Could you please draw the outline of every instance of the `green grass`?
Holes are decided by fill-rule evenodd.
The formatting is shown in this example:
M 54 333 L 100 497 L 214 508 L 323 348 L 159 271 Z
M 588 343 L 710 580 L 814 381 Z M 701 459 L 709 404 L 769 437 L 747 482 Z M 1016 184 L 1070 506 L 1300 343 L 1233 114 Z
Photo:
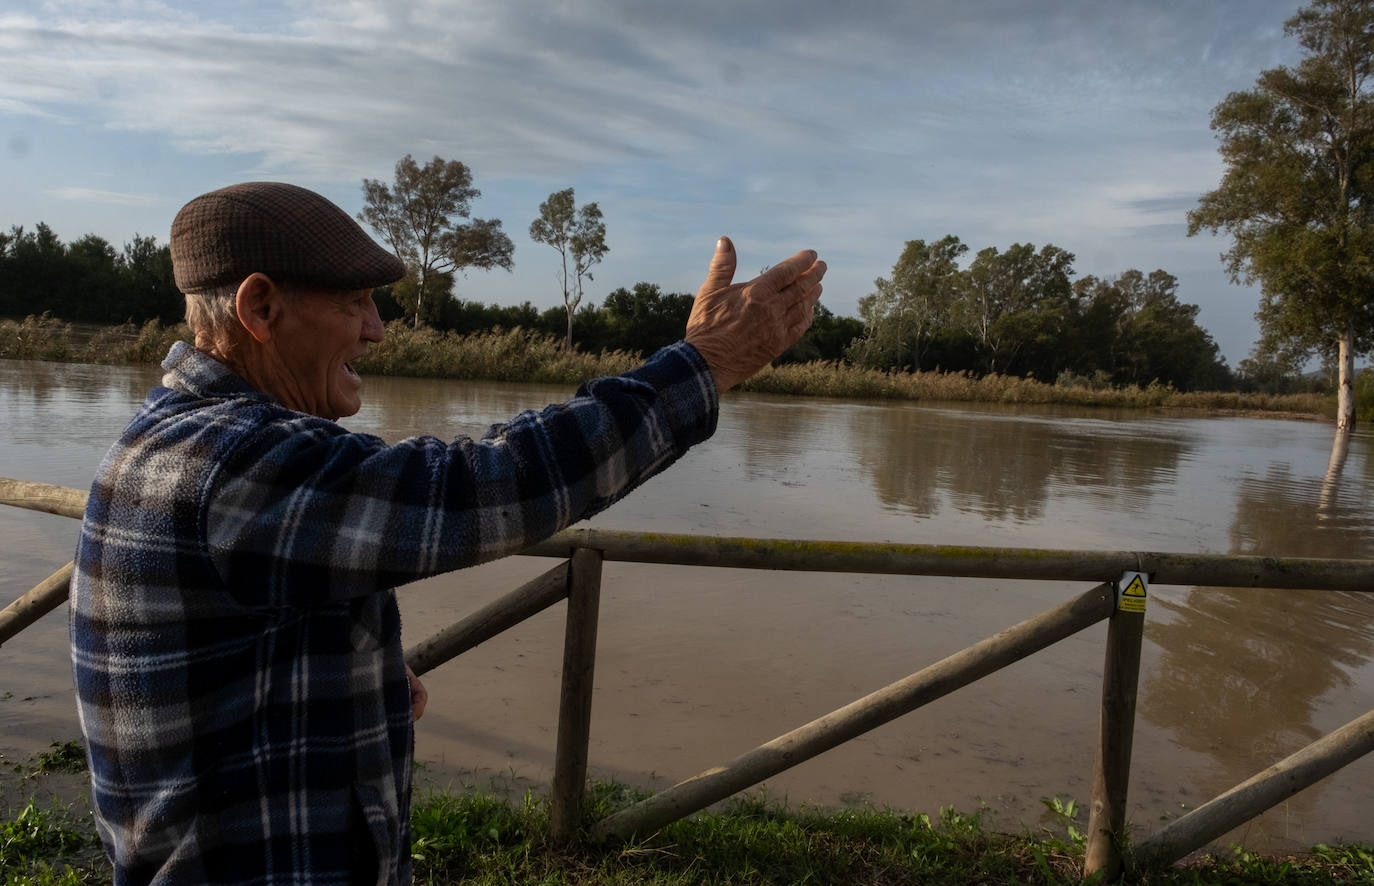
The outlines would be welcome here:
M 110 868 L 101 855 L 91 822 L 83 822 L 70 810 L 60 806 L 49 808 L 38 806 L 32 798 L 23 808 L 0 823 L 0 874 L 5 885 L 32 884 L 36 886 L 70 886 L 74 884 L 111 882 Z
M 873 808 L 843 810 L 795 809 L 754 796 L 731 801 L 721 810 L 696 815 L 670 825 L 648 839 L 604 845 L 582 844 L 559 849 L 547 844 L 548 810 L 544 800 L 527 795 L 517 804 L 507 804 L 482 793 L 434 794 L 417 802 L 414 817 L 417 883 L 640 884 L 813 884 L 846 883 L 897 884 L 1053 884 L 1081 882 L 1082 840 L 1074 824 L 1078 811 L 1073 801 L 1045 800 L 1054 809 L 1065 838 L 1048 832 L 1011 835 L 995 832 L 985 819 L 988 809 L 968 815 L 946 807 L 935 818 Z M 1139 874 L 1126 881 L 1145 884 L 1260 883 L 1374 883 L 1374 854 L 1362 847 L 1319 847 L 1303 858 L 1275 858 L 1237 850 L 1230 856 L 1201 858 L 1184 867 Z M 644 796 L 620 785 L 598 784 L 589 791 L 588 823 Z
M 39 753 L 36 759 L 35 774 L 59 772 L 80 772 L 86 770 L 87 764 L 84 748 L 76 741 L 54 742 L 50 744 L 49 750 Z
M 856 399 L 1073 405 L 1125 408 L 1164 408 L 1232 412 L 1335 416 L 1335 398 L 1318 394 L 1267 395 L 1226 392 L 1180 392 L 1167 385 L 1113 387 L 1070 380 L 1063 384 L 1050 384 L 1016 376 L 991 375 L 979 377 L 959 372 L 883 372 L 830 361 L 769 367 L 740 386 L 741 391 Z M 638 353 L 618 351 L 595 354 L 566 350 L 557 338 L 521 329 L 464 335 L 424 328 L 417 330 L 398 320 L 387 326 L 386 338 L 355 366 L 370 374 L 575 385 L 590 378 L 621 373 L 638 366 L 642 358 Z M 104 328 L 82 334 L 69 324 L 46 316 L 0 321 L 0 358 L 117 364 L 161 362 L 173 340 L 190 338 L 184 324 L 164 328 L 155 321 Z M 1374 381 L 1366 378 L 1357 385 L 1357 398 L 1366 414 L 1374 401 Z
M 418 798 L 411 815 L 416 884 L 571 884 L 693 886 L 697 884 L 977 884 L 1058 884 L 1079 882 L 1082 854 L 1080 811 L 1072 800 L 1045 799 L 1056 820 L 1055 832 L 1003 834 L 992 829 L 986 809 L 970 814 L 944 808 L 936 817 L 872 808 L 837 810 L 795 809 L 756 795 L 729 801 L 723 809 L 690 816 L 645 839 L 601 844 L 582 842 L 560 847 L 550 844 L 548 803 L 530 792 L 516 799 L 469 788 L 455 791 L 433 791 Z M 45 809 L 31 801 L 0 824 L 0 884 L 50 886 L 111 883 L 109 863 L 93 855 L 96 844 L 90 819 L 60 806 Z M 1136 875 L 1125 882 L 1148 884 L 1374 884 L 1374 851 L 1358 846 L 1319 846 L 1303 857 L 1273 858 L 1236 849 L 1229 855 L 1199 858 L 1182 867 Z M 586 819 L 588 824 L 646 795 L 618 784 L 600 783 L 589 786 Z

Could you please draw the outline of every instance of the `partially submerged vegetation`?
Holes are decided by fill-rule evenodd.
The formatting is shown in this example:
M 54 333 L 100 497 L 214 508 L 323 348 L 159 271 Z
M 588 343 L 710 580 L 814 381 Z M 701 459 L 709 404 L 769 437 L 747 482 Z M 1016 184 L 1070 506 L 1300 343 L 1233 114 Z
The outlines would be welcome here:
M 174 341 L 189 335 L 186 325 L 163 326 L 155 319 L 139 325 L 130 322 L 115 326 L 76 326 L 51 317 L 30 315 L 21 321 L 0 320 L 0 358 L 111 364 L 159 364 Z
M 1325 416 L 1333 414 L 1334 398 L 1317 393 L 1275 394 L 1224 392 L 1180 392 L 1167 385 L 1113 386 L 1100 379 L 1063 374 L 1055 385 L 1021 377 L 992 374 L 979 377 L 959 372 L 906 372 L 863 368 L 839 362 L 818 362 L 772 366 L 740 387 L 744 391 L 809 396 L 922 401 L 1076 405 L 1124 408 L 1170 408 Z M 388 325 L 386 338 L 356 367 L 363 373 L 419 377 L 509 381 L 574 385 L 591 377 L 620 373 L 639 365 L 641 354 L 614 350 L 595 354 L 568 349 L 554 337 L 522 329 L 462 335 L 423 327 L 416 330 L 397 320 Z M 29 316 L 22 321 L 0 320 L 0 358 L 99 363 L 159 363 L 173 341 L 189 336 L 184 325 L 165 327 L 155 321 L 82 331 L 54 318 Z M 1374 411 L 1374 379 L 1356 391 L 1364 411 Z
M 810 363 L 770 366 L 740 387 L 745 391 L 868 399 L 1033 404 L 1058 404 L 1126 408 L 1178 408 L 1217 411 L 1247 411 L 1320 416 L 1332 413 L 1331 398 L 1318 394 L 1271 394 L 1227 392 L 1180 392 L 1167 385 L 1153 383 L 1145 387 L 1103 385 L 1091 379 L 1066 375 L 1053 385 L 1032 379 L 994 374 L 977 377 L 967 373 L 947 372 L 902 372 L 869 370 L 841 363 Z
M 1078 882 L 1083 862 L 1081 825 L 1069 804 L 1045 801 L 1056 819 L 1052 827 L 1012 836 L 994 831 L 989 809 L 966 815 L 947 807 L 935 817 L 869 808 L 836 810 L 794 809 L 755 795 L 733 800 L 721 810 L 698 814 L 669 826 L 649 838 L 623 844 L 554 846 L 550 841 L 548 805 L 543 798 L 530 793 L 516 797 L 470 788 L 422 793 L 412 811 L 414 877 L 418 884 L 682 884 L 874 883 L 879 884 L 1052 884 Z M 30 798 L 11 805 L 0 822 L 0 883 L 46 886 L 111 883 L 111 868 L 100 852 L 89 812 L 55 801 L 45 804 Z M 1136 874 L 1126 881 L 1147 884 L 1256 883 L 1291 884 L 1374 883 L 1374 852 L 1361 846 L 1318 847 L 1303 857 L 1275 858 L 1235 848 L 1229 855 L 1198 857 L 1177 868 Z M 588 793 L 587 821 L 605 816 L 644 795 L 620 785 L 599 782 Z M 30 779 L 43 769 L 40 762 L 19 775 Z

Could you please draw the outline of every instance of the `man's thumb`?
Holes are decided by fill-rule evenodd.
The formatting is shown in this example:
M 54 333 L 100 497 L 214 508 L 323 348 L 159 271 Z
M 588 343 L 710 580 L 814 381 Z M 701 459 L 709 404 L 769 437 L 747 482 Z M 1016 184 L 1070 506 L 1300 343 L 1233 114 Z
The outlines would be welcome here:
M 731 284 L 736 267 L 736 255 L 731 239 L 723 236 L 717 241 L 716 250 L 710 264 L 707 276 L 702 288 L 702 292 L 710 292 L 727 286 Z

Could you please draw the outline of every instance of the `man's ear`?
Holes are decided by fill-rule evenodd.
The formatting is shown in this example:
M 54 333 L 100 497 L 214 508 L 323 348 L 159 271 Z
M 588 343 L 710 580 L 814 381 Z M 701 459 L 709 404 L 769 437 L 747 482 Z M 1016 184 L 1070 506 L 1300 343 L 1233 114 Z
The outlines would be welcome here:
M 236 293 L 235 306 L 239 321 L 252 338 L 262 344 L 271 339 L 272 330 L 282 310 L 281 300 L 282 294 L 273 281 L 263 273 L 255 272 L 243 280 Z

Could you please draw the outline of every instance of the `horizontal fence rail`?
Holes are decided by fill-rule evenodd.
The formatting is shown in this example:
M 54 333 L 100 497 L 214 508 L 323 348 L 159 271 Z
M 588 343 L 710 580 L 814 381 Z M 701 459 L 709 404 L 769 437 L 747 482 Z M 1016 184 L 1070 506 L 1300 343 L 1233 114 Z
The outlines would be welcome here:
M 1118 579 L 1129 571 L 1148 576 L 1150 584 L 1356 592 L 1374 591 L 1374 561 L 1117 551 L 1078 551 L 743 538 L 577 529 L 564 531 L 520 553 L 561 559 L 558 565 L 412 647 L 405 656 L 412 669 L 422 674 L 563 600 L 568 600 L 562 685 L 551 807 L 551 829 L 556 842 L 572 840 L 580 827 L 587 765 L 602 561 L 615 561 L 712 567 L 1095 583 L 1094 588 L 737 757 L 592 824 L 589 835 L 602 839 L 648 833 L 751 786 L 1106 619 L 1108 623 L 1100 717 L 1084 872 L 1114 880 L 1127 857 L 1125 812 L 1145 612 L 1119 605 Z M 1139 866 L 1172 863 L 1374 749 L 1374 712 L 1369 712 L 1170 824 L 1128 853 Z M 0 477 L 0 504 L 80 519 L 88 494 L 76 489 Z M 73 565 L 67 564 L 0 612 L 0 645 L 67 598 Z
M 1346 591 L 1374 590 L 1374 561 L 1121 551 L 1116 552 L 715 537 L 685 534 L 645 533 L 597 529 L 569 529 L 521 551 L 522 555 L 566 558 L 578 547 L 601 551 L 604 560 L 663 564 L 826 572 L 1093 582 L 1113 580 L 1126 570 L 1148 573 L 1152 584 Z M 85 491 L 0 477 L 0 504 L 80 518 L 84 515 Z
M 850 573 L 1095 582 L 1115 579 L 1127 570 L 1150 574 L 1152 584 L 1346 591 L 1374 590 L 1374 560 L 1346 560 L 1145 552 L 1114 552 L 719 537 L 572 528 L 519 552 L 524 555 L 566 557 L 573 548 L 599 549 L 606 560 L 699 566 Z

